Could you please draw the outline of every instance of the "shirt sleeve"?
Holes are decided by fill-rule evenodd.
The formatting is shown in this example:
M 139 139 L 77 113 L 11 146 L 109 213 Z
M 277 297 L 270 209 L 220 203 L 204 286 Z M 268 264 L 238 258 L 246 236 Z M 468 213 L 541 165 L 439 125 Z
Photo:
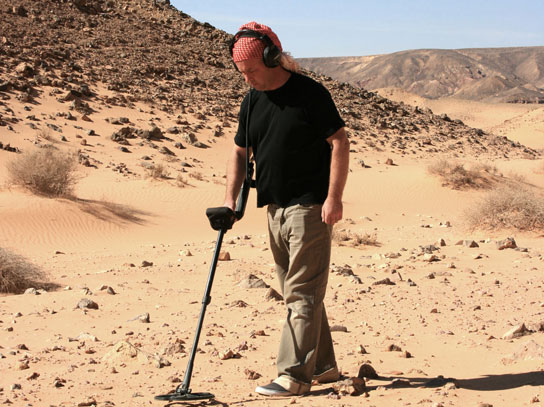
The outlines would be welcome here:
M 241 103 L 238 120 L 238 127 L 237 132 L 234 138 L 235 144 L 240 147 L 246 147 L 246 131 L 247 115 L 249 103 L 249 98 L 250 90 L 246 95 Z
M 316 82 L 309 105 L 310 107 L 309 113 L 311 120 L 323 135 L 326 138 L 330 137 L 340 129 L 345 126 L 345 122 L 341 117 L 329 91 L 322 85 Z

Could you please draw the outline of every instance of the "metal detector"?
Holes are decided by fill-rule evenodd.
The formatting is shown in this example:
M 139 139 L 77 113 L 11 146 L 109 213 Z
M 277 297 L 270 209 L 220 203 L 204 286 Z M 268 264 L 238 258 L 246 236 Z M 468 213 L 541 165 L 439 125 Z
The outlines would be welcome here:
M 190 356 L 183 381 L 175 390 L 167 394 L 154 396 L 156 400 L 171 401 L 191 401 L 209 399 L 215 398 L 213 394 L 205 392 L 192 392 L 190 388 L 190 384 L 195 357 L 207 305 L 211 302 L 210 294 L 223 238 L 227 230 L 231 229 L 235 221 L 241 219 L 244 214 L 250 189 L 252 185 L 253 163 L 249 163 L 249 154 L 246 157 L 246 176 L 239 194 L 235 211 L 227 207 L 222 207 L 208 208 L 206 212 L 212 228 L 219 231 L 207 282 L 201 310 Z

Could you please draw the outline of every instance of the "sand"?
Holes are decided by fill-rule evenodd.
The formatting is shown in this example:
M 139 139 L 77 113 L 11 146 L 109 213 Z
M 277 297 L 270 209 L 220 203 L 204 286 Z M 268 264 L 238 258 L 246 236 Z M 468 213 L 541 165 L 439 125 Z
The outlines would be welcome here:
M 362 364 L 371 364 L 380 377 L 366 380 L 366 392 L 356 396 L 334 393 L 331 385 L 315 385 L 305 397 L 267 398 L 253 393 L 256 386 L 275 378 L 275 358 L 285 312 L 283 302 L 265 299 L 267 288 L 244 288 L 242 283 L 251 273 L 278 290 L 267 240 L 265 210 L 256 208 L 253 190 L 245 217 L 226 233 L 222 249 L 230 254 L 230 261 L 219 261 L 190 385 L 194 392 L 212 392 L 216 404 L 228 406 L 341 406 L 538 406 L 544 403 L 544 349 L 542 280 L 544 246 L 543 233 L 511 230 L 470 230 L 465 215 L 473 208 L 486 191 L 449 189 L 426 170 L 435 157 L 424 160 L 377 153 L 351 155 L 350 173 L 344 197 L 344 219 L 335 230 L 370 236 L 372 245 L 335 244 L 326 301 L 339 367 L 346 377 L 356 376 Z M 213 136 L 214 122 L 201 127 L 196 136 L 212 148 L 187 147 L 175 152 L 179 162 L 135 142 L 125 154 L 108 137 L 119 127 L 104 121 L 109 117 L 127 117 L 141 128 L 153 121 L 165 129 L 175 124 L 175 116 L 142 104 L 132 109 L 104 105 L 87 123 L 78 114 L 73 122 L 54 115 L 68 106 L 46 97 L 31 109 L 42 129 L 47 121 L 60 127 L 67 141 L 60 141 L 61 134 L 51 130 L 48 137 L 61 149 L 80 150 L 101 163 L 97 168 L 79 166 L 80 177 L 73 199 L 54 199 L 36 196 L 18 187 L 4 187 L 0 193 L 0 246 L 21 255 L 42 268 L 59 288 L 38 294 L 0 295 L 0 403 L 17 406 L 125 406 L 164 405 L 153 397 L 173 390 L 183 380 L 217 235 L 208 224 L 204 209 L 223 204 L 226 163 L 235 129 L 229 127 L 221 137 Z M 446 100 L 433 103 L 433 110 L 538 149 L 544 148 L 542 107 L 524 105 L 494 105 Z M 519 174 L 541 193 L 544 187 L 544 161 L 517 159 L 491 162 L 504 175 Z M 0 127 L 1 140 L 28 151 L 43 134 L 20 121 L 12 132 Z M 159 181 L 148 177 L 142 163 L 144 154 L 168 168 L 173 176 Z M 17 154 L 0 150 L 0 182 L 7 181 L 6 163 Z M 496 241 L 512 237 L 520 249 L 497 250 Z M 524 336 L 508 339 L 502 336 L 523 323 L 528 329 Z M 181 187 L 175 182 L 183 161 L 192 165 L 182 176 L 189 185 Z M 431 262 L 422 248 L 443 239 Z M 15 101 L 10 105 L 17 115 L 27 117 L 24 106 Z M 83 298 L 96 302 L 98 309 L 77 307 Z M 455 244 L 473 240 L 479 247 Z M 477 157 L 462 157 L 467 164 Z M 198 123 L 189 113 L 184 119 Z M 396 165 L 384 163 L 391 157 Z

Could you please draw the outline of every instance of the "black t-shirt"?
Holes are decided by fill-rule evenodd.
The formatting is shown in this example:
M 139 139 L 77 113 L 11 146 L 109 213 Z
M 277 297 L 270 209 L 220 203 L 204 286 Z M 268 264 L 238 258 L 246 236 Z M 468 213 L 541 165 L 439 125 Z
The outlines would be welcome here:
M 289 79 L 281 88 L 271 91 L 250 90 L 241 104 L 238 130 L 234 142 L 241 147 L 246 146 L 246 126 L 248 103 L 250 99 L 251 106 L 249 122 L 249 144 L 252 148 L 256 165 L 257 207 L 273 203 L 283 207 L 299 204 L 320 204 L 325 201 L 328 190 L 330 167 L 331 148 L 326 139 L 345 126 L 327 89 L 319 83 L 308 77 L 293 72 Z

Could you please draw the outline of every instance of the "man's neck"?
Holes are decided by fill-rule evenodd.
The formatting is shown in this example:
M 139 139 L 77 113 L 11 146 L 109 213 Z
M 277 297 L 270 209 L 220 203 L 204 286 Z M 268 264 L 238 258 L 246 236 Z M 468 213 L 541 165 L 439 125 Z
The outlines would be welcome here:
M 271 90 L 270 91 L 279 89 L 280 88 L 285 85 L 285 84 L 289 79 L 290 78 L 292 73 L 279 66 L 279 67 L 273 69 L 277 69 L 277 72 L 274 73 L 274 77 L 271 83 L 270 89 L 267 90 Z

